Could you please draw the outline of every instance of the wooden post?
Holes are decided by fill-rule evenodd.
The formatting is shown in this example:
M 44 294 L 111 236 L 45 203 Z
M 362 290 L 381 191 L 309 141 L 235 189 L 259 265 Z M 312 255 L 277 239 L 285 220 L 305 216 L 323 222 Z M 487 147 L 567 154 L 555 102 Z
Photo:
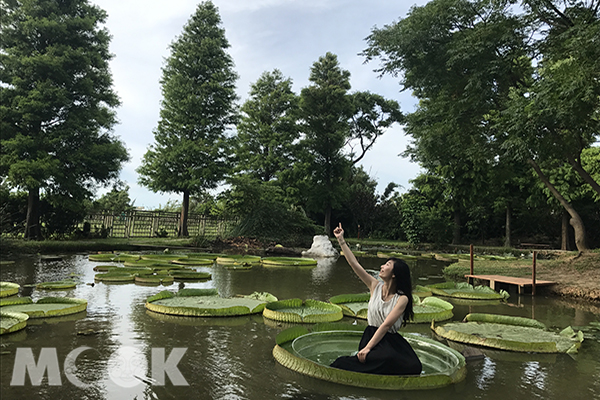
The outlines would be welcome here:
M 536 263 L 537 251 L 533 251 L 533 255 L 532 274 L 532 296 L 536 295 L 535 294 L 536 288 Z
M 471 284 L 473 282 L 474 284 L 474 279 L 472 276 L 474 273 L 474 259 L 473 248 L 473 244 L 471 244 L 470 247 L 470 275 L 472 275 L 468 278 L 467 283 Z
M 473 275 L 474 273 L 474 259 L 473 244 L 471 244 L 470 247 L 470 274 Z

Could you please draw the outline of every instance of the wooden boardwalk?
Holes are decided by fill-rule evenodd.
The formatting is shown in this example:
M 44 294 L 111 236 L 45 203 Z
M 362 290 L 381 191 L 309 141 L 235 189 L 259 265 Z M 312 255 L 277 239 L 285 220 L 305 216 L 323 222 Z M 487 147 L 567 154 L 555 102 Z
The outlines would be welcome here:
M 526 278 L 512 277 L 497 275 L 483 275 L 467 274 L 465 276 L 470 284 L 473 279 L 477 279 L 489 281 L 489 285 L 492 289 L 496 290 L 496 283 L 502 283 L 512 285 L 516 285 L 518 288 L 518 293 L 523 294 L 526 288 L 532 288 L 532 293 L 536 293 L 534 287 L 541 286 L 548 286 L 556 284 L 556 282 L 543 280 L 535 280 L 535 281 L 531 278 Z

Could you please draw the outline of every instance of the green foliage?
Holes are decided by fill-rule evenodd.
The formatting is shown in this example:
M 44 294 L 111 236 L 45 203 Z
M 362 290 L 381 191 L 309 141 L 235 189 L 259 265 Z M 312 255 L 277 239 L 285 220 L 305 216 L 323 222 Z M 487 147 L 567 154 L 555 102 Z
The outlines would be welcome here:
M 320 232 L 319 228 L 310 220 L 300 208 L 285 203 L 282 189 L 274 183 L 265 183 L 242 176 L 231 178 L 232 188 L 227 194 L 228 204 L 228 209 L 232 214 L 240 216 L 240 223 L 231 231 L 231 236 L 240 236 L 253 237 L 267 242 L 272 241 L 288 245 L 306 245 L 311 243 L 314 235 Z
M 305 137 L 302 144 L 308 152 L 309 158 L 306 162 L 309 167 L 310 194 L 308 207 L 318 212 L 325 212 L 325 222 L 324 226 L 326 233 L 330 234 L 330 225 L 331 209 L 339 205 L 341 201 L 347 194 L 344 182 L 348 175 L 350 163 L 343 153 L 343 148 L 349 133 L 349 126 L 348 121 L 352 114 L 352 104 L 347 93 L 350 88 L 350 73 L 340 67 L 337 56 L 331 53 L 327 53 L 313 64 L 309 78 L 311 85 L 302 89 L 301 94 L 301 112 Z
M 65 2 L 24 0 L 19 2 L 5 2 L 0 20 L 2 34 L 0 38 L 0 62 L 2 66 L 0 76 L 0 128 L 2 132 L 0 160 L 0 172 L 11 187 L 28 191 L 32 200 L 29 207 L 31 218 L 27 221 L 26 236 L 37 239 L 41 236 L 37 201 L 41 189 L 47 196 L 61 196 L 80 202 L 90 197 L 95 184 L 105 184 L 116 178 L 122 165 L 128 158 L 127 150 L 119 140 L 109 133 L 116 120 L 114 108 L 120 103 L 113 89 L 109 66 L 110 55 L 109 48 L 110 35 L 102 25 L 106 19 L 106 12 L 84 0 Z
M 91 212 L 96 212 L 109 211 L 115 214 L 131 211 L 134 209 L 134 201 L 131 200 L 129 196 L 129 186 L 120 182 L 118 182 L 113 185 L 112 189 L 93 202 L 91 207 Z
M 299 111 L 299 98 L 292 90 L 292 82 L 290 78 L 285 79 L 281 71 L 276 69 L 271 72 L 264 72 L 251 87 L 249 98 L 241 108 L 242 115 L 237 128 L 237 135 L 235 140 L 237 164 L 235 169 L 265 183 L 276 179 L 281 180 L 282 172 L 295 162 L 297 157 L 297 140 L 299 136 L 299 127 L 297 123 Z
M 156 142 L 149 147 L 138 170 L 140 183 L 156 192 L 183 193 L 183 208 L 187 216 L 190 194 L 199 194 L 218 185 L 228 171 L 226 130 L 236 122 L 235 99 L 235 83 L 237 76 L 233 69 L 233 60 L 226 50 L 229 46 L 217 9 L 211 1 L 201 2 L 183 29 L 183 33 L 170 45 L 171 54 L 166 60 L 161 81 L 163 97 L 158 125 L 154 132 Z M 183 224 L 179 234 L 187 237 L 187 226 Z

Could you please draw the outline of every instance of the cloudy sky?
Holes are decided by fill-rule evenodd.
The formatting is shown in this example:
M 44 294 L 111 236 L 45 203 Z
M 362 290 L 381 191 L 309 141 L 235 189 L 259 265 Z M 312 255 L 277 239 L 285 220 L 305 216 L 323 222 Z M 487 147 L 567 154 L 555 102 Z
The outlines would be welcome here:
M 382 27 L 406 16 L 411 6 L 425 4 L 426 0 L 407 1 L 385 0 L 213 0 L 219 11 L 230 45 L 229 52 L 233 58 L 239 78 L 237 88 L 241 103 L 247 99 L 250 86 L 265 71 L 271 71 L 276 68 L 293 80 L 296 93 L 309 84 L 308 77 L 312 64 L 327 52 L 336 54 L 342 68 L 350 71 L 352 91 L 370 91 L 399 101 L 403 112 L 413 111 L 416 101 L 408 92 L 401 92 L 397 79 L 389 76 L 379 78 L 373 70 L 378 63 L 364 64 L 364 58 L 357 55 L 366 48 L 365 39 L 374 27 Z M 111 65 L 115 88 L 123 103 L 118 110 L 119 123 L 114 130 L 129 150 L 131 161 L 124 166 L 120 178 L 130 186 L 130 196 L 136 205 L 150 209 L 166 204 L 169 199 L 181 201 L 180 195 L 154 193 L 137 184 L 138 175 L 135 171 L 148 147 L 154 140 L 152 132 L 158 122 L 161 97 L 159 81 L 164 60 L 169 56 L 169 45 L 180 33 L 200 2 L 184 0 L 90 0 L 108 13 L 106 25 L 112 36 L 111 50 L 114 55 Z M 398 125 L 383 135 L 361 163 L 365 169 L 378 183 L 378 191 L 382 192 L 390 181 L 403 186 L 405 191 L 411 185 L 407 182 L 419 173 L 418 166 L 397 155 L 406 149 L 408 139 Z

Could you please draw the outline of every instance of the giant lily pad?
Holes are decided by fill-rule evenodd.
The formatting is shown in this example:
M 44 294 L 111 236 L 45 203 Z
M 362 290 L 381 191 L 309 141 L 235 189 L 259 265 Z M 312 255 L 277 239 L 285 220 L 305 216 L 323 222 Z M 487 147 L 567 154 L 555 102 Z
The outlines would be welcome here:
M 17 294 L 19 291 L 20 285 L 10 282 L 0 282 L 0 298 L 5 297 L 11 296 Z
M 194 259 L 192 258 L 209 259 L 214 261 L 219 257 L 225 256 L 227 255 L 216 253 L 187 253 L 187 258 Z
M 299 373 L 327 381 L 353 386 L 378 389 L 399 390 L 429 389 L 443 387 L 463 380 L 466 375 L 466 366 L 464 357 L 456 351 L 436 341 L 419 336 L 407 334 L 403 335 L 416 352 L 423 366 L 423 372 L 419 375 L 398 376 L 369 374 L 338 369 L 328 366 L 338 357 L 344 355 L 351 355 L 356 353 L 364 327 L 349 326 L 343 327 L 332 324 L 319 324 L 310 332 L 305 327 L 294 327 L 281 332 L 276 339 L 277 344 L 273 350 L 273 355 L 280 364 Z
M 338 295 L 334 296 L 329 299 L 330 302 L 337 305 L 341 307 L 343 314 L 347 316 L 352 317 L 363 319 L 367 319 L 368 304 L 370 297 L 370 293 L 366 293 L 354 294 L 346 294 Z
M 181 289 L 177 294 L 167 291 L 163 291 L 147 299 L 146 308 L 152 311 L 165 314 L 178 315 L 190 317 L 205 317 L 236 316 L 261 313 L 268 302 L 277 300 L 275 297 L 267 293 L 227 298 L 220 297 L 216 289 Z
M 11 333 L 25 328 L 27 324 L 27 320 L 29 319 L 29 315 L 21 312 L 17 312 L 0 310 L 0 335 Z
M 31 318 L 41 318 L 61 316 L 78 313 L 87 309 L 87 301 L 83 299 L 60 297 L 48 297 L 39 299 L 35 304 L 30 297 L 23 297 L 9 304 L 2 301 L 0 311 L 4 311 L 19 312 L 27 314 Z
M 220 256 L 215 259 L 218 264 L 231 264 L 235 263 L 242 264 L 252 264 L 256 265 L 260 264 L 261 260 L 261 256 L 239 255 L 228 255 L 224 256 Z
M 214 260 L 210 259 L 194 258 L 190 258 L 186 257 L 184 258 L 178 258 L 171 261 L 171 263 L 179 265 L 197 266 L 206 265 L 213 265 L 214 261 Z
M 45 282 L 41 282 L 43 283 L 36 284 L 36 289 L 51 290 L 59 290 L 75 288 L 76 286 L 76 282 L 72 280 L 60 280 L 62 281 Z
M 168 272 L 172 277 L 178 280 L 207 280 L 211 279 L 211 274 L 207 272 L 201 272 L 189 270 L 172 270 Z
M 343 318 L 343 312 L 341 307 L 335 304 L 327 303 L 310 299 L 304 301 L 301 299 L 288 299 L 267 304 L 263 312 L 264 317 L 270 319 L 284 322 L 303 323 L 334 322 Z
M 523 352 L 552 353 L 576 353 L 583 340 L 583 333 L 580 331 L 576 333 L 569 327 L 558 333 L 547 330 L 544 325 L 534 320 L 527 318 L 490 314 L 470 314 L 465 317 L 465 322 L 455 322 L 437 326 L 432 322 L 432 329 L 439 336 L 452 341 L 504 350 Z
M 138 260 L 141 257 L 138 255 L 123 253 L 119 254 L 115 253 L 101 253 L 99 254 L 91 254 L 87 257 L 89 261 L 105 262 L 115 262 L 122 263 L 126 261 Z
M 414 319 L 406 322 L 421 323 L 430 323 L 432 320 L 441 321 L 447 320 L 453 317 L 453 305 L 448 302 L 438 298 L 428 297 L 422 300 L 417 296 L 413 294 L 413 303 Z M 370 293 L 363 293 L 359 294 L 348 294 L 335 296 L 330 299 L 330 302 L 336 304 L 342 308 L 344 315 L 362 319 L 367 319 L 368 307 L 368 302 L 370 298 Z
M 169 275 L 162 275 L 145 275 L 135 276 L 135 283 L 141 284 L 154 285 L 159 285 L 161 284 L 165 285 L 169 285 L 174 282 L 174 278 Z
M 261 263 L 265 266 L 317 266 L 317 261 L 311 258 L 291 257 L 266 257 L 261 259 Z
M 450 303 L 444 300 L 434 297 L 427 297 L 422 300 L 420 300 L 418 296 L 413 296 L 413 305 L 414 319 L 407 322 L 422 323 L 429 323 L 432 321 L 444 321 L 453 318 L 453 310 L 454 306 Z
M 97 274 L 94 276 L 94 280 L 100 282 L 134 282 L 135 278 L 135 275 L 130 273 L 115 273 L 110 272 L 106 273 Z
M 434 294 L 440 296 L 476 300 L 492 300 L 490 299 L 504 300 L 508 299 L 509 295 L 506 291 L 502 290 L 499 293 L 487 286 L 474 286 L 465 282 L 456 283 L 452 281 L 424 286 Z

